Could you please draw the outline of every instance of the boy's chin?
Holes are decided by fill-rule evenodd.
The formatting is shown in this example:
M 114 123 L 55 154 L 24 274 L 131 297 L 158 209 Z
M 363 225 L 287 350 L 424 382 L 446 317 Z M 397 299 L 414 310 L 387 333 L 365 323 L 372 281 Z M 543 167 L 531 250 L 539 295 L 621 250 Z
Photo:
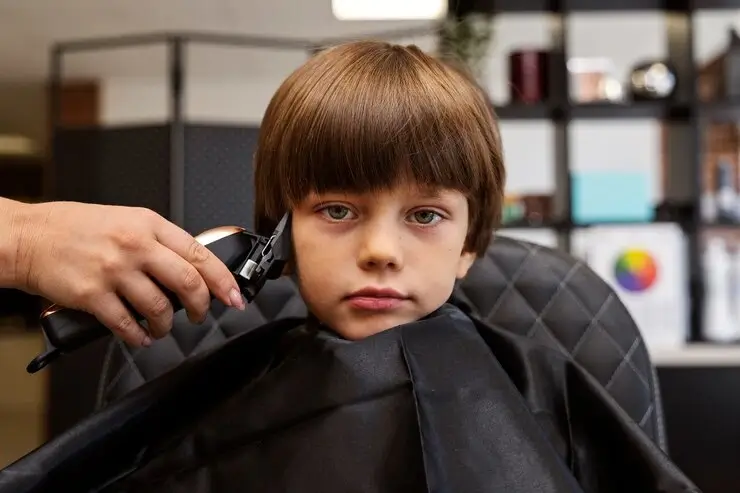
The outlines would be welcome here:
M 375 314 L 369 317 L 355 318 L 353 317 L 339 321 L 331 328 L 342 337 L 349 340 L 360 340 L 377 334 L 401 325 L 419 320 L 426 315 L 421 314 L 414 316 L 407 314 Z

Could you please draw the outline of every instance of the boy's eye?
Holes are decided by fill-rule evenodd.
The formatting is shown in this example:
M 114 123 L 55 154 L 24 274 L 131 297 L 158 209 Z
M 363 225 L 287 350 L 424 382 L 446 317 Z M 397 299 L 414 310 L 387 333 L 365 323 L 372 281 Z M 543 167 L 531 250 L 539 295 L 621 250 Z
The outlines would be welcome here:
M 422 225 L 429 225 L 437 222 L 442 219 L 440 214 L 434 211 L 430 210 L 419 210 L 412 214 L 413 221 L 418 223 Z
M 342 220 L 349 219 L 351 215 L 351 211 L 348 207 L 340 205 L 330 205 L 323 208 L 322 212 L 327 215 L 330 219 L 335 220 Z

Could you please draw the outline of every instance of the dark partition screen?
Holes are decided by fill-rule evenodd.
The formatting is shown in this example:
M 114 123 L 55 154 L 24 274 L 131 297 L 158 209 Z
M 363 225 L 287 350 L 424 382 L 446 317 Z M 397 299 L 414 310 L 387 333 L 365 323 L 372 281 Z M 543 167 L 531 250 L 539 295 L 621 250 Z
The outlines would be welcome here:
M 71 129 L 58 131 L 57 185 L 57 199 L 121 205 L 148 207 L 169 218 L 171 189 L 169 156 L 170 150 L 169 127 L 163 125 L 119 128 Z M 185 222 L 182 226 L 192 234 L 217 226 L 228 225 L 252 226 L 253 205 L 252 162 L 259 128 L 219 125 L 186 124 L 185 128 L 184 181 Z
M 56 183 L 56 199 L 121 205 L 147 207 L 167 217 L 169 213 L 170 179 L 169 154 L 169 127 L 165 125 L 114 128 L 60 129 L 57 134 Z
M 185 128 L 185 229 L 192 233 L 197 233 L 216 226 L 227 225 L 235 225 L 251 228 L 253 224 L 253 204 L 252 161 L 256 146 L 259 129 L 255 127 L 187 124 Z

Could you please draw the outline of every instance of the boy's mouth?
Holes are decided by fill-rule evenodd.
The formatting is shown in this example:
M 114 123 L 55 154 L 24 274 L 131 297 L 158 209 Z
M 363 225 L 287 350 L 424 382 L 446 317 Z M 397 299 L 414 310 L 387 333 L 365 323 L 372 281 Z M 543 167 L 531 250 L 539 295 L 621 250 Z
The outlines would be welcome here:
M 389 310 L 396 308 L 408 300 L 410 297 L 391 288 L 382 288 L 366 287 L 352 293 L 345 298 L 348 303 L 354 308 L 362 310 L 378 311 Z

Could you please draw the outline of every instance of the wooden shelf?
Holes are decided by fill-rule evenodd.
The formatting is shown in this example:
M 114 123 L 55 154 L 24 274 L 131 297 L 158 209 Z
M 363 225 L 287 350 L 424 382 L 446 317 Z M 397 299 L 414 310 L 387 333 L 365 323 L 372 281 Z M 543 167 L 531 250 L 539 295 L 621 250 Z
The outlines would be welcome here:
M 521 120 L 544 119 L 553 119 L 553 111 L 548 105 L 542 104 L 523 104 L 516 103 L 512 104 L 497 106 L 494 108 L 499 119 L 504 120 Z
M 691 0 L 563 0 L 566 11 L 586 12 L 595 11 L 647 11 L 654 10 L 681 11 L 689 9 Z
M 700 103 L 698 107 L 698 112 L 700 117 L 705 120 L 716 123 L 725 122 L 740 122 L 740 102 L 736 101 L 718 101 L 720 102 Z
M 675 121 L 687 121 L 694 113 L 691 106 L 687 104 L 679 104 L 667 101 L 637 101 L 639 102 L 574 104 L 564 107 L 553 107 L 547 104 L 522 104 L 516 103 L 496 106 L 496 114 L 500 120 L 561 120 L 567 117 L 574 119 L 653 119 Z M 707 117 L 723 115 L 726 120 L 730 114 L 737 114 L 740 122 L 740 105 L 732 109 L 726 108 L 719 104 L 712 106 L 708 105 L 704 112 Z
M 611 104 L 607 103 L 585 104 L 577 104 L 569 108 L 570 116 L 577 119 L 649 119 L 672 120 L 687 120 L 691 115 L 691 110 L 689 105 L 681 105 L 666 101 L 639 101 L 637 102 L 619 103 Z
M 501 13 L 534 13 L 551 11 L 551 6 L 555 3 L 550 0 L 450 0 L 448 4 L 449 11 L 461 14 L 472 12 Z
M 740 0 L 693 0 L 692 4 L 694 9 L 701 10 L 708 9 L 740 9 Z

